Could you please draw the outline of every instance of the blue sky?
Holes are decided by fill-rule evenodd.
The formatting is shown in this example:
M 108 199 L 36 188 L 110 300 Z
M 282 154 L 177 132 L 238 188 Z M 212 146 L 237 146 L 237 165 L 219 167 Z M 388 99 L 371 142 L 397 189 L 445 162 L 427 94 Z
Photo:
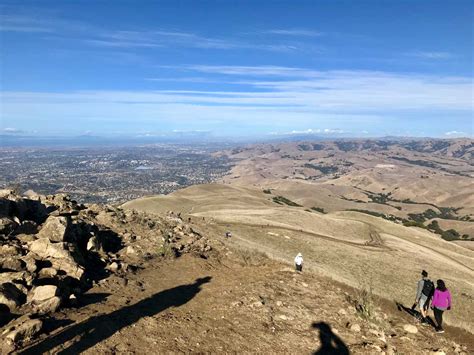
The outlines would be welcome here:
M 19 135 L 108 135 L 151 136 L 174 131 L 204 131 L 219 136 L 267 136 L 277 134 L 308 132 L 320 135 L 380 136 L 391 135 L 452 137 L 473 135 L 473 2 L 465 1 L 223 1 L 12 1 L 0 0 L 1 117 L 0 134 Z

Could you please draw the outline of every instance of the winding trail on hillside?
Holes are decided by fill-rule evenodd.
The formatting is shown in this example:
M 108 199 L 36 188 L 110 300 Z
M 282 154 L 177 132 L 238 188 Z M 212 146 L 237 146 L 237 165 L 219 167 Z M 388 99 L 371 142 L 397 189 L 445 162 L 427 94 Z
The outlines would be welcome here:
M 393 237 L 404 240 L 405 242 L 410 243 L 422 248 L 426 249 L 447 259 L 469 270 L 470 271 L 474 271 L 474 268 L 471 267 L 463 263 L 447 254 L 423 244 L 397 236 L 390 234 Z M 360 222 L 362 221 L 352 218 L 342 218 L 345 220 L 350 220 Z
M 303 229 L 279 226 L 278 225 L 268 224 L 267 225 L 263 224 L 244 222 L 229 222 L 219 221 L 215 220 L 214 223 L 221 226 L 236 225 L 259 228 L 270 228 L 279 230 L 290 231 L 310 235 L 318 238 L 327 240 L 333 242 L 340 243 L 368 250 L 380 252 L 383 251 L 392 250 L 384 244 L 382 238 L 375 232 L 370 232 L 370 239 L 363 243 L 359 243 L 342 240 L 337 238 L 326 235 L 320 234 Z
M 281 226 L 270 224 L 267 225 L 263 224 L 244 222 L 227 222 L 214 220 L 214 223 L 220 226 L 235 225 L 241 225 L 249 227 L 262 228 L 270 228 L 279 230 L 297 232 L 333 242 L 340 243 L 367 250 L 378 252 L 391 251 L 393 249 L 384 244 L 383 240 L 377 231 L 371 231 L 369 235 L 370 239 L 363 244 L 354 242 L 346 241 L 326 235 L 320 234 L 302 229 Z M 406 242 L 408 242 L 431 251 L 464 268 L 470 271 L 474 271 L 474 268 L 471 267 L 445 253 L 425 245 L 410 240 L 402 239 Z M 257 243 L 251 243 L 256 250 L 263 251 L 268 248 L 263 248 Z M 249 240 L 242 238 L 240 238 L 247 241 Z

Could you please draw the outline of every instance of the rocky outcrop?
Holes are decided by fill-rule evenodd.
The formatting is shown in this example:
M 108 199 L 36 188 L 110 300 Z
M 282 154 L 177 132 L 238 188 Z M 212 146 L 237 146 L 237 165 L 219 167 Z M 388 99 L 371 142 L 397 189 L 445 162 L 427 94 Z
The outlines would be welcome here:
M 39 239 L 40 238 L 44 238 L 48 239 L 53 242 L 66 242 L 66 233 L 69 225 L 69 221 L 66 217 L 60 216 L 49 216 L 46 221 L 37 235 Z
M 73 254 L 69 251 L 66 243 L 54 243 L 46 238 L 41 238 L 29 243 L 30 252 L 35 253 L 40 259 L 49 261 L 55 269 L 63 271 L 69 276 L 80 281 L 83 276 L 85 271 L 83 267 L 77 263 L 73 256 Z
M 213 250 L 206 239 L 179 218 L 150 216 L 142 213 L 109 206 L 93 205 L 85 206 L 77 203 L 64 194 L 45 196 L 29 193 L 27 197 L 22 197 L 9 190 L 0 190 L 0 308 L 1 324 L 13 318 L 3 329 L 3 338 L 13 343 L 25 341 L 35 335 L 41 328 L 41 320 L 59 309 L 66 303 L 78 302 L 82 294 L 95 282 L 112 274 L 125 278 L 126 273 L 135 271 L 150 258 L 177 257 L 184 253 L 193 253 L 205 258 Z

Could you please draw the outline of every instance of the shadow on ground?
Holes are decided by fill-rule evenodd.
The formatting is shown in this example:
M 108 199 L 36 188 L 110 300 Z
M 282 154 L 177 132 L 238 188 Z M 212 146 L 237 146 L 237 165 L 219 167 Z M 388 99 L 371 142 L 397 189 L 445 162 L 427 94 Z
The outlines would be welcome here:
M 421 313 L 412 307 L 412 308 L 407 307 L 402 304 L 399 302 L 395 302 L 398 310 L 401 311 L 408 313 L 411 316 L 419 320 L 421 319 Z M 428 325 L 434 328 L 436 328 L 436 325 L 433 320 L 430 316 L 427 316 L 426 320 Z
M 331 328 L 327 323 L 323 322 L 313 323 L 312 327 L 319 330 L 320 341 L 321 345 L 320 348 L 313 352 L 314 355 L 336 354 L 341 355 L 349 355 L 349 350 L 346 345 L 341 338 L 334 333 Z
M 211 277 L 198 278 L 194 283 L 180 286 L 160 292 L 140 301 L 133 305 L 127 306 L 113 312 L 93 317 L 79 323 L 70 326 L 59 333 L 19 352 L 21 354 L 35 354 L 48 352 L 57 347 L 62 345 L 63 347 L 54 351 L 57 353 L 64 354 L 68 353 L 75 354 L 80 353 L 90 348 L 113 335 L 115 333 L 123 328 L 133 324 L 144 317 L 153 316 L 171 307 L 178 307 L 188 302 L 200 292 L 203 284 L 210 282 Z M 69 342 L 78 337 L 76 341 L 65 346 L 63 344 Z

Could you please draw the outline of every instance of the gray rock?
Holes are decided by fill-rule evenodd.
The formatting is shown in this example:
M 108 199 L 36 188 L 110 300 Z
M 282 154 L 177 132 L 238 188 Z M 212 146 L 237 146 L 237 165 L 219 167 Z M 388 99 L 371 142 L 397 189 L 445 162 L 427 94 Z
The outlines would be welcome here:
M 18 246 L 11 244 L 4 244 L 0 249 L 0 256 L 4 257 L 7 256 L 16 256 L 21 255 L 21 248 Z
M 44 268 L 39 271 L 38 276 L 41 278 L 52 278 L 56 276 L 57 276 L 58 272 L 59 271 L 52 267 L 47 267 L 49 268 Z
M 27 273 L 25 272 L 1 272 L 0 275 L 0 284 L 10 282 L 20 282 L 24 281 L 27 276 Z
M 9 271 L 21 271 L 25 269 L 26 267 L 26 263 L 20 259 L 15 257 L 9 257 L 2 259 L 0 263 L 0 267 L 2 270 Z
M 110 271 L 114 272 L 118 271 L 118 270 L 120 267 L 119 263 L 115 262 L 113 262 L 107 267 Z
M 418 333 L 418 330 L 416 326 L 409 324 L 405 324 L 403 327 L 404 331 L 408 333 L 414 334 Z
M 6 305 L 10 310 L 12 312 L 24 302 L 25 295 L 12 283 L 8 282 L 0 285 L 0 304 Z
M 41 238 L 29 243 L 29 250 L 44 259 L 55 258 L 59 259 L 64 258 L 70 258 L 71 256 L 69 252 L 66 248 L 66 243 L 52 243 L 49 239 L 45 238 Z
M 354 323 L 354 325 L 353 323 L 350 327 L 350 330 L 354 332 L 360 332 L 361 330 L 361 328 L 359 324 Z
M 15 343 L 19 343 L 33 338 L 34 335 L 40 332 L 43 324 L 40 319 L 31 319 L 31 317 L 27 315 L 21 317 L 14 320 L 8 324 L 2 334 L 8 341 Z
M 37 237 L 33 234 L 17 234 L 16 233 L 15 238 L 23 244 L 28 244 L 26 243 L 31 242 L 37 239 Z
M 128 246 L 126 249 L 126 254 L 129 255 L 137 255 L 137 252 L 135 248 L 131 246 Z
M 70 251 L 66 249 L 66 243 L 52 243 L 48 238 L 41 238 L 29 243 L 30 251 L 36 254 L 43 259 L 50 261 L 55 269 L 62 270 L 68 275 L 79 280 L 81 279 L 84 273 L 84 268 L 77 263 L 73 257 Z
M 65 217 L 61 217 L 49 216 L 46 221 L 43 225 L 39 233 L 37 234 L 38 238 L 47 238 L 51 241 L 56 242 L 63 242 L 67 239 L 66 237 L 67 229 L 69 225 L 69 220 Z
M 34 313 L 37 313 L 42 315 L 56 312 L 60 307 L 61 305 L 61 298 L 57 296 L 50 298 L 39 303 L 35 303 L 33 310 Z
M 35 288 L 32 292 L 32 296 L 31 301 L 34 302 L 39 302 L 58 296 L 59 292 L 58 287 L 53 285 L 46 285 L 42 286 L 39 286 Z
M 96 236 L 91 236 L 91 237 L 88 241 L 86 248 L 88 251 L 97 252 L 100 250 L 100 245 L 98 240 Z
M 38 268 L 37 264 L 37 260 L 31 252 L 21 259 L 25 262 L 26 268 L 26 270 L 31 273 L 32 273 L 36 272 Z

